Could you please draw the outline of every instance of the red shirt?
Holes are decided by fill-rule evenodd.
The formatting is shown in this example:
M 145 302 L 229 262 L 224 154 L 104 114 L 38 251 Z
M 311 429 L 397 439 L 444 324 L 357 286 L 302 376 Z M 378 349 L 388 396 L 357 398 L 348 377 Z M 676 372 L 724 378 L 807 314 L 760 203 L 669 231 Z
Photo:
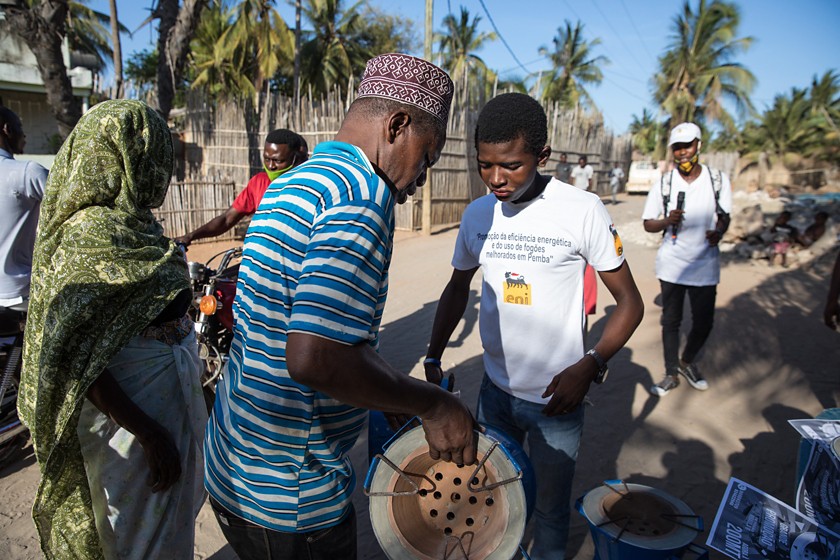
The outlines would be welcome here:
M 253 176 L 249 181 L 245 189 L 237 196 L 232 205 L 234 209 L 243 214 L 250 215 L 255 213 L 266 190 L 271 181 L 265 171 L 262 171 Z

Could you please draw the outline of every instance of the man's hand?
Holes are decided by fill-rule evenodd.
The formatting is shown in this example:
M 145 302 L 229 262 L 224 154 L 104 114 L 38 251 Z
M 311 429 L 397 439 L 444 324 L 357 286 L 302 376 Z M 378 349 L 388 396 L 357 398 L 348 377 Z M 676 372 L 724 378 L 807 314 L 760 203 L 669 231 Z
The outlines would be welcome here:
M 137 438 L 143 450 L 150 471 L 147 480 L 147 484 L 152 487 L 152 492 L 158 492 L 166 490 L 175 484 L 181 475 L 180 456 L 177 448 L 169 432 L 155 421 L 143 431 L 142 437 L 138 435 Z
M 424 363 L 424 370 L 425 376 L 427 381 L 436 385 L 440 385 L 444 375 L 443 371 L 441 366 L 434 363 L 428 362 L 430 363 Z
M 439 400 L 430 413 L 422 418 L 424 431 L 429 447 L 429 455 L 434 460 L 440 459 L 460 465 L 470 465 L 475 463 L 477 458 L 477 437 L 474 432 L 481 428 L 473 417 L 469 410 L 459 398 L 449 393 L 441 393 L 444 397 Z
M 677 226 L 682 222 L 683 218 L 684 210 L 675 209 L 670 211 L 668 215 L 665 219 L 668 226 Z
M 718 245 L 722 238 L 722 234 L 716 230 L 707 230 L 705 235 L 706 239 L 710 246 L 714 247 Z
M 191 237 L 187 234 L 188 235 L 181 236 L 174 239 L 175 244 L 183 245 L 185 248 L 190 246 L 191 242 Z
M 543 398 L 552 397 L 541 412 L 547 416 L 553 416 L 571 413 L 579 407 L 587 393 L 597 370 L 597 364 L 594 359 L 585 355 L 581 360 L 565 369 L 553 378 L 542 395 Z
M 837 300 L 829 301 L 826 305 L 824 311 L 824 321 L 825 325 L 832 329 L 836 330 L 838 323 L 840 320 L 840 305 Z

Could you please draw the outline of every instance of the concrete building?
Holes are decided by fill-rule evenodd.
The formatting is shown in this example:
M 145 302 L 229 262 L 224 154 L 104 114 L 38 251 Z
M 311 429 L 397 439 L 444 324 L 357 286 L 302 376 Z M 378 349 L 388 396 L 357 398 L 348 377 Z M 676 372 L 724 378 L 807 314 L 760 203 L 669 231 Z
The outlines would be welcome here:
M 27 137 L 26 153 L 34 155 L 54 154 L 60 145 L 57 124 L 47 103 L 46 92 L 34 55 L 24 42 L 4 30 L 2 7 L 0 7 L 0 103 L 20 115 Z M 94 81 L 94 72 L 91 68 L 96 60 L 87 55 L 69 52 L 66 38 L 62 47 L 65 66 L 68 68 L 74 95 L 82 100 L 83 111 L 87 110 L 89 97 L 93 91 Z M 23 159 L 43 159 L 34 157 L 23 157 Z

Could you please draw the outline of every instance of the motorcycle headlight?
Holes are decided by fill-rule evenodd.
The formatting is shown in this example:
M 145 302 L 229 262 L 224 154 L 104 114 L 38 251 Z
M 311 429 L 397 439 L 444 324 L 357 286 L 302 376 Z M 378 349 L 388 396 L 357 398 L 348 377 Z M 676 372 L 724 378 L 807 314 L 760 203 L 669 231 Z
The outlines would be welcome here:
M 201 298 L 199 305 L 200 312 L 206 315 L 212 315 L 216 313 L 217 307 L 217 301 L 214 295 L 206 295 Z

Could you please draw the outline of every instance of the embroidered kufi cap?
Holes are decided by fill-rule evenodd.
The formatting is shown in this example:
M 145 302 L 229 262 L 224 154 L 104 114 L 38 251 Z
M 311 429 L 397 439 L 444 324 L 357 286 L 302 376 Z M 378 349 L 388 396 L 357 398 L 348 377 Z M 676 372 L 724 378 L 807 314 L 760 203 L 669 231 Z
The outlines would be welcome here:
M 447 122 L 453 95 L 453 82 L 444 70 L 425 60 L 408 55 L 396 53 L 390 53 L 377 56 L 368 61 L 363 77 L 359 85 L 357 97 L 377 97 L 390 99 L 415 106 L 433 115 L 445 123 Z

